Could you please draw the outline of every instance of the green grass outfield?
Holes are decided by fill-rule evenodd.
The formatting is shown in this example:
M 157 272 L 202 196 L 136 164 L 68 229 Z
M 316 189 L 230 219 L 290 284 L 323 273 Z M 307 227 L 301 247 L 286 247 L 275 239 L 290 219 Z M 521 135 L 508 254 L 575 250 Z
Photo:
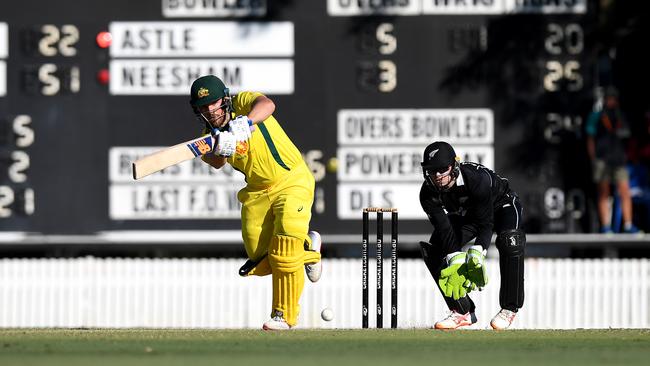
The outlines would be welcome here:
M 527 365 L 646 365 L 650 363 L 650 330 L 575 330 L 567 331 L 517 330 L 497 332 L 484 330 L 442 331 L 419 329 L 389 330 L 296 330 L 288 332 L 267 332 L 255 330 L 117 330 L 111 329 L 65 330 L 0 329 L 0 365 L 142 365 L 298 365 L 302 366 L 323 365 L 333 366 L 352 365 L 443 365 L 456 366 L 461 364 L 510 366 Z

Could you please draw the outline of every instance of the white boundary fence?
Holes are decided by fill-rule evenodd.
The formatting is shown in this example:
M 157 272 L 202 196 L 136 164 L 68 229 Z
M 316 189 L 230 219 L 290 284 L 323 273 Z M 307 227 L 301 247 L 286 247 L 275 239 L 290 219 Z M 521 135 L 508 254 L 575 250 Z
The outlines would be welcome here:
M 79 259 L 0 259 L 0 327 L 121 327 L 174 328 L 259 328 L 270 314 L 271 292 L 270 277 L 239 278 L 237 271 L 243 260 L 223 259 L 112 259 L 83 258 Z M 526 301 L 514 324 L 514 328 L 649 328 L 650 260 L 597 259 L 591 260 L 547 259 L 526 259 Z M 361 328 L 361 272 L 360 259 L 324 259 L 324 274 L 320 282 L 313 284 L 307 280 L 303 294 L 300 321 L 300 328 Z M 398 302 L 399 328 L 428 327 L 447 313 L 444 303 L 422 261 L 414 259 L 404 259 L 399 262 L 399 293 Z M 490 283 L 484 291 L 471 294 L 477 305 L 478 328 L 484 328 L 499 309 L 498 298 L 499 279 L 498 260 L 489 259 Z M 372 259 L 369 264 L 370 274 L 370 325 L 375 326 L 375 267 Z M 390 310 L 389 276 L 384 276 L 384 310 Z M 323 307 L 331 307 L 335 314 L 334 320 L 328 323 L 319 318 Z M 385 311 L 384 325 L 390 324 L 389 311 Z M 384 261 L 386 274 L 390 274 L 389 261 Z

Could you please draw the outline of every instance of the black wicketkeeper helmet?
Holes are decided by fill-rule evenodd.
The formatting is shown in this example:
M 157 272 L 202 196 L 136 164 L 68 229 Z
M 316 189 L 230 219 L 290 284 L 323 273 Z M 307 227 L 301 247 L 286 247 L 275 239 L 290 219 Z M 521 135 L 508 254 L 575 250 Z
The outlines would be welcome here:
M 445 187 L 438 187 L 434 182 L 437 173 L 442 173 L 448 170 L 451 165 L 452 168 L 451 173 L 452 181 L 459 177 L 460 171 L 459 159 L 451 145 L 442 141 L 436 141 L 426 147 L 423 156 L 423 160 L 421 164 L 425 181 L 432 187 L 439 189 Z

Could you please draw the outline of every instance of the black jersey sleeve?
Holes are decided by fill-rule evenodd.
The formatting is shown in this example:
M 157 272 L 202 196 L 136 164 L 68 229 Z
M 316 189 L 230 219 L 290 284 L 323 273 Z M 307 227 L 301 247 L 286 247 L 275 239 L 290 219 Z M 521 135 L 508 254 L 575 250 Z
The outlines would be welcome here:
M 479 169 L 473 180 L 469 182 L 468 187 L 472 198 L 468 200 L 467 213 L 468 217 L 474 224 L 477 230 L 475 245 L 480 245 L 487 249 L 489 246 L 491 239 L 494 222 L 494 215 L 492 189 L 492 178 L 486 169 Z
M 433 235 L 438 239 L 444 253 L 452 253 L 457 247 L 457 240 L 453 228 L 447 215 L 444 210 L 442 202 L 436 192 L 435 192 L 424 183 L 422 186 L 420 193 L 420 203 L 434 229 Z

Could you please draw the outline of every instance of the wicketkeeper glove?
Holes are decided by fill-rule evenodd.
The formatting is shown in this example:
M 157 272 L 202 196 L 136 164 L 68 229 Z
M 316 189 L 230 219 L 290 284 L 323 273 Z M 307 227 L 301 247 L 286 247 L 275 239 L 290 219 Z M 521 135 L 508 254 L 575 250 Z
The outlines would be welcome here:
M 230 157 L 235 151 L 237 142 L 234 135 L 232 133 L 225 131 L 227 132 L 221 132 L 217 135 L 218 141 L 214 149 L 213 154 L 224 157 Z
M 451 297 L 456 300 L 466 296 L 468 292 L 472 290 L 472 283 L 468 280 L 467 275 L 466 252 L 455 252 L 447 255 L 446 260 L 448 266 L 441 271 L 438 281 L 439 285 L 443 292 L 444 296 Z
M 254 129 L 252 121 L 245 116 L 238 116 L 233 120 L 229 122 L 229 130 L 235 137 L 237 142 L 246 141 L 252 136 L 252 130 Z
M 467 278 L 480 290 L 489 283 L 485 263 L 485 257 L 487 252 L 481 245 L 474 245 L 469 248 L 466 256 L 467 270 Z

